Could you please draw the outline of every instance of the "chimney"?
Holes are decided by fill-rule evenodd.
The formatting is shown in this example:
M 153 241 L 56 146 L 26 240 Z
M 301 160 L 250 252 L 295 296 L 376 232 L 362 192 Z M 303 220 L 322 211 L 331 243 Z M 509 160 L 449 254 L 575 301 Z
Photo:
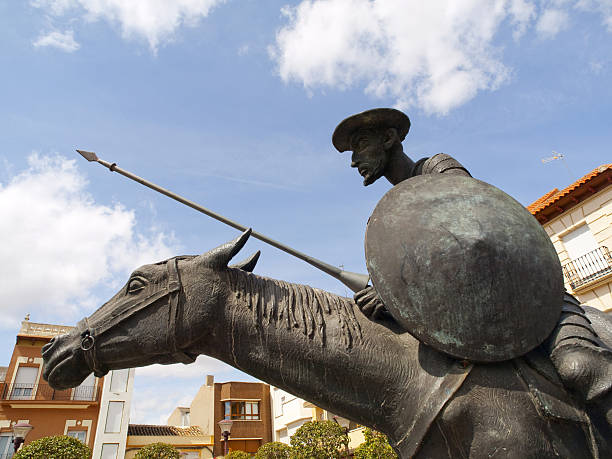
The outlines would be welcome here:
M 206 375 L 206 386 L 213 386 L 214 384 L 214 375 Z

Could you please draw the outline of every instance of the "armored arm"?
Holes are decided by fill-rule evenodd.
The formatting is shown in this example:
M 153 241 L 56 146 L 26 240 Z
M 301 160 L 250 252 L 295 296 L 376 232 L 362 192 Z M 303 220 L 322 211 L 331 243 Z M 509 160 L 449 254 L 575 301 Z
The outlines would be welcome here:
M 449 155 L 443 153 L 439 153 L 429 158 L 424 158 L 418 161 L 415 165 L 413 175 L 419 175 L 441 173 L 470 176 L 472 176 L 461 163 Z

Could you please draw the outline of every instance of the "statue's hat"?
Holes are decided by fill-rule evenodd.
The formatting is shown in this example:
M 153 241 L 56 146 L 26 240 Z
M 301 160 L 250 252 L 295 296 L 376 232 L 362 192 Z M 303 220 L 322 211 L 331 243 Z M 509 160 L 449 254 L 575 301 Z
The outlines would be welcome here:
M 376 108 L 353 115 L 343 120 L 336 128 L 332 136 L 332 143 L 338 151 L 343 152 L 351 149 L 350 144 L 351 137 L 357 129 L 362 129 L 386 127 L 391 127 L 396 129 L 401 142 L 404 140 L 410 128 L 410 121 L 407 115 L 398 110 L 390 108 Z

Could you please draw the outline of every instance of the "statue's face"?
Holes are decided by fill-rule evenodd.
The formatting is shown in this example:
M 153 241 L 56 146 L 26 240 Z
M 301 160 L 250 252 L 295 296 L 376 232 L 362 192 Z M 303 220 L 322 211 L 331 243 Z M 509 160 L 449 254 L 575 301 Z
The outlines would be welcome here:
M 359 173 L 363 178 L 363 185 L 367 186 L 373 183 L 383 175 L 388 161 L 389 155 L 388 151 L 384 148 L 384 136 L 382 132 L 364 129 L 356 132 L 351 139 L 351 148 L 353 152 L 351 159 L 351 167 L 357 168 Z

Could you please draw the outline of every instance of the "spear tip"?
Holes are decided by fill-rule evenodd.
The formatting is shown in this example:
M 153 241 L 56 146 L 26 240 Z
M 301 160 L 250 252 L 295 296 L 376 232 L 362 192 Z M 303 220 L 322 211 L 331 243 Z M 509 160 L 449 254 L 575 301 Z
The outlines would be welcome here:
M 96 153 L 77 149 L 76 151 L 80 154 L 86 159 L 91 162 L 92 161 L 98 161 L 98 157 L 97 157 Z

